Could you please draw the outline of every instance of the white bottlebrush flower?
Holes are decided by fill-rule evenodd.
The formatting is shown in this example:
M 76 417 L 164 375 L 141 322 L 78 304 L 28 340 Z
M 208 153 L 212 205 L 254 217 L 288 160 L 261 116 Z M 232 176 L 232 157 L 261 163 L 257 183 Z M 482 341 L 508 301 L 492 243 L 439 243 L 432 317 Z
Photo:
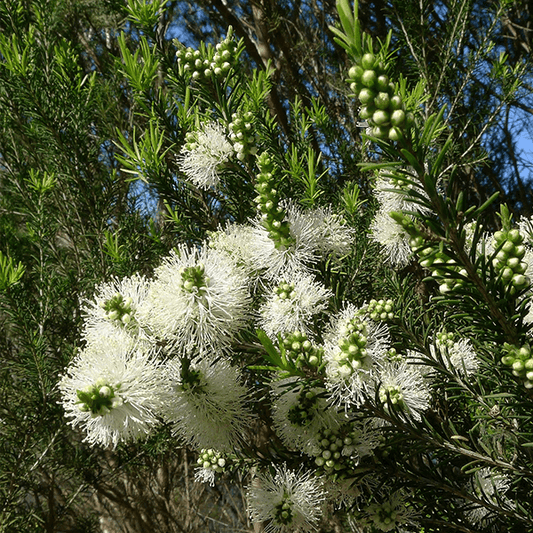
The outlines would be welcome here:
M 381 433 L 378 427 L 378 420 L 371 418 L 360 420 L 356 420 L 351 423 L 349 437 L 344 443 L 342 454 L 351 458 L 358 465 L 360 460 L 371 455 L 374 449 L 380 445 L 381 441 Z
M 315 477 L 313 472 L 291 471 L 284 464 L 282 468 L 275 465 L 276 473 L 273 477 L 269 472 L 259 474 L 252 482 L 247 491 L 248 508 L 252 522 L 257 523 L 265 523 L 265 533 L 296 533 L 314 531 L 322 515 L 322 507 L 326 496 L 321 480 Z
M 58 385 L 62 397 L 61 402 L 72 426 L 78 426 L 86 432 L 85 441 L 92 445 L 117 446 L 119 442 L 127 442 L 146 436 L 159 422 L 159 415 L 168 395 L 168 388 L 162 374 L 161 363 L 156 357 L 155 351 L 146 342 L 135 342 L 124 333 L 116 332 L 114 336 L 96 339 L 77 355 L 67 368 Z
M 187 359 L 176 358 L 167 363 L 167 374 L 172 392 L 164 415 L 166 420 L 172 424 L 174 433 L 182 438 L 186 444 L 200 450 L 213 448 L 223 452 L 232 451 L 242 440 L 253 419 L 246 405 L 249 400 L 248 390 L 240 381 L 239 371 L 223 359 L 203 359 L 191 362 Z
M 163 264 L 156 269 L 146 302 L 139 310 L 142 322 L 147 324 L 156 336 L 180 352 L 196 353 L 227 348 L 234 335 L 247 322 L 250 302 L 246 277 L 243 271 L 224 253 L 206 247 L 190 249 L 183 245 L 164 260 Z
M 353 244 L 354 238 L 354 229 L 344 224 L 341 217 L 333 213 L 331 206 L 325 207 L 320 207 L 304 210 L 289 202 L 286 207 L 292 235 L 297 239 L 308 244 L 319 256 L 326 256 L 331 254 L 337 257 L 348 254 Z
M 386 409 L 393 408 L 416 420 L 421 420 L 421 413 L 429 408 L 431 399 L 430 390 L 427 382 L 418 368 L 417 365 L 413 365 L 404 360 L 398 363 L 392 362 L 384 364 L 380 370 L 379 377 L 379 399 L 384 405 Z
M 518 223 L 518 228 L 521 234 L 524 238 L 524 243 L 529 244 L 527 245 L 533 246 L 533 217 L 521 217 Z
M 278 278 L 282 272 L 290 273 L 307 269 L 313 264 L 317 263 L 318 257 L 314 250 L 307 243 L 297 240 L 289 247 L 285 248 L 277 248 L 274 241 L 270 238 L 267 230 L 262 224 L 260 219 L 252 220 L 253 228 L 252 238 L 249 244 L 250 252 L 257 270 L 265 279 L 270 280 Z
M 319 450 L 318 440 L 320 436 L 322 430 L 338 428 L 346 419 L 343 414 L 340 414 L 328 404 L 326 390 L 321 387 L 314 387 L 301 383 L 299 378 L 293 377 L 273 382 L 272 381 L 273 403 L 272 417 L 276 433 L 288 448 L 314 456 Z
M 382 246 L 386 261 L 392 266 L 397 267 L 403 267 L 408 264 L 412 256 L 412 251 L 409 243 L 410 237 L 406 230 L 392 218 L 387 210 L 380 208 L 375 215 L 370 227 L 369 237 Z
M 265 302 L 259 310 L 259 325 L 271 339 L 276 339 L 278 334 L 291 333 L 295 331 L 301 331 L 310 337 L 312 333 L 312 318 L 326 308 L 329 300 L 332 296 L 332 292 L 320 283 L 314 280 L 313 276 L 302 272 L 295 272 L 282 278 L 281 282 L 276 285 L 267 297 Z
M 472 487 L 474 495 L 477 499 L 488 502 L 492 506 L 502 506 L 512 509 L 515 505 L 505 496 L 505 492 L 510 488 L 510 478 L 502 474 L 494 471 L 487 467 L 476 471 L 472 479 Z M 491 519 L 491 509 L 479 503 L 473 502 L 466 511 L 467 518 L 476 525 L 486 527 L 490 525 Z
M 438 359 L 436 352 L 438 352 L 448 370 L 462 376 L 467 377 L 475 373 L 479 367 L 479 360 L 469 339 L 462 339 L 455 341 L 452 336 L 444 333 L 436 336 L 435 344 L 430 346 L 430 350 L 434 358 Z
M 332 400 L 336 405 L 344 404 L 347 409 L 352 404 L 356 406 L 363 404 L 367 395 L 372 395 L 375 384 L 374 376 L 387 353 L 390 343 L 389 331 L 385 323 L 377 323 L 371 320 L 351 303 L 333 319 L 330 331 L 326 335 L 324 350 L 324 357 L 326 364 L 326 385 L 332 396 Z
M 147 333 L 137 319 L 137 310 L 143 303 L 147 296 L 149 285 L 148 279 L 137 274 L 130 277 L 120 279 L 116 278 L 108 282 L 103 283 L 96 287 L 94 296 L 90 299 L 83 299 L 81 308 L 84 318 L 83 336 L 89 343 L 91 338 L 109 335 L 113 335 L 115 329 L 126 331 L 133 337 L 146 337 Z
M 273 279 L 279 277 L 280 273 L 309 269 L 323 257 L 329 254 L 340 255 L 348 253 L 353 241 L 353 230 L 345 225 L 327 208 L 319 208 L 308 210 L 303 210 L 292 202 L 282 202 L 281 206 L 286 212 L 285 220 L 288 224 L 292 244 L 285 248 L 276 247 L 268 232 L 263 225 L 260 217 L 252 221 L 254 229 L 253 238 L 248 245 L 257 269 L 262 270 L 264 276 L 268 279 Z
M 226 227 L 210 234 L 209 243 L 209 247 L 220 251 L 228 255 L 239 267 L 243 269 L 247 278 L 252 286 L 257 278 L 257 270 L 258 270 L 250 244 L 254 237 L 254 229 L 252 225 L 228 224 Z
M 187 143 L 183 148 L 178 158 L 179 169 L 185 174 L 190 181 L 200 188 L 205 189 L 218 186 L 220 180 L 218 172 L 221 166 L 228 161 L 234 152 L 233 146 L 227 139 L 223 129 L 218 123 L 210 122 L 203 125 L 201 130 L 196 132 L 195 141 Z
M 412 496 L 410 492 L 400 489 L 389 496 L 367 506 L 362 512 L 359 524 L 366 526 L 372 531 L 380 531 L 384 532 L 395 531 L 401 531 L 403 527 L 415 526 L 418 524 L 417 519 L 419 518 L 414 508 L 410 503 Z
M 384 172 L 377 177 L 374 187 L 374 194 L 380 206 L 371 225 L 369 237 L 383 246 L 386 260 L 394 267 L 405 267 L 413 255 L 409 243 L 410 237 L 403 227 L 390 217 L 390 212 L 409 212 L 428 213 L 430 209 L 417 203 L 409 201 L 406 192 L 408 188 L 397 184 Z M 423 189 L 416 187 L 416 193 L 425 196 Z

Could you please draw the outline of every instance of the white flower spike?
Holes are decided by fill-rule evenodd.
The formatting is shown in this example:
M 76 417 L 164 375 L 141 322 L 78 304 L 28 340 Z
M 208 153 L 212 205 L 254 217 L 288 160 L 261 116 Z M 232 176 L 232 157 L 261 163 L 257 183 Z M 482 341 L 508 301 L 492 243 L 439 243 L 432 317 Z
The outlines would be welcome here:
M 265 533 L 302 533 L 315 530 L 322 514 L 322 506 L 325 500 L 325 493 L 320 479 L 315 477 L 312 472 L 291 471 L 284 464 L 282 468 L 275 466 L 276 472 L 274 476 L 269 473 L 259 474 L 253 481 L 247 492 L 248 507 L 252 522 L 265 522 Z
M 72 426 L 82 428 L 86 433 L 85 441 L 92 445 L 110 446 L 114 448 L 121 442 L 130 442 L 145 436 L 159 423 L 159 416 L 169 391 L 161 371 L 161 362 L 157 359 L 155 351 L 145 343 L 135 343 L 125 334 L 118 333 L 113 337 L 106 337 L 92 343 L 79 353 L 69 366 L 58 384 L 62 397 L 61 402 Z
M 228 140 L 221 126 L 214 122 L 210 122 L 203 125 L 203 129 L 197 132 L 195 136 L 195 141 L 189 142 L 184 146 L 178 158 L 179 169 L 186 175 L 188 179 L 198 187 L 202 189 L 216 188 L 220 182 L 220 178 L 218 173 L 220 166 L 227 162 L 234 153 L 234 149 L 232 145 Z

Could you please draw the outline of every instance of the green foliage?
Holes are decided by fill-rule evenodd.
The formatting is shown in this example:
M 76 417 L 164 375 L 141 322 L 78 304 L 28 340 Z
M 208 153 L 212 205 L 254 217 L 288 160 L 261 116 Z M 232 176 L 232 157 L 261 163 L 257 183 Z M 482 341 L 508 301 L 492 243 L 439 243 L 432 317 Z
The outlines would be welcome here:
M 0 420 L 0 529 L 7 531 L 97 531 L 96 515 L 127 521 L 131 530 L 205 531 L 205 525 L 193 509 L 227 521 L 235 531 L 250 527 L 238 493 L 248 471 L 278 464 L 316 468 L 334 484 L 346 473 L 360 494 L 343 509 L 364 527 L 368 509 L 387 515 L 386 490 L 409 489 L 410 509 L 418 509 L 414 529 L 427 532 L 489 530 L 503 526 L 516 533 L 532 526 L 532 472 L 530 267 L 531 235 L 515 224 L 521 210 L 527 214 L 529 193 L 518 178 L 504 182 L 503 166 L 487 148 L 486 138 L 510 134 L 503 113 L 526 101 L 531 64 L 506 43 L 499 27 L 515 4 L 504 1 L 477 15 L 475 2 L 452 2 L 432 17 L 412 3 L 392 2 L 372 19 L 365 4 L 337 1 L 339 24 L 325 29 L 327 19 L 303 32 L 299 15 L 311 16 L 312 7 L 284 2 L 268 7 L 224 3 L 224 13 L 241 10 L 221 31 L 216 18 L 204 21 L 213 38 L 193 46 L 163 36 L 170 23 L 186 21 L 191 12 L 176 20 L 182 3 L 133 0 L 126 2 L 11 1 L 0 4 Z M 90 341 L 80 334 L 83 311 L 98 285 L 138 273 L 150 276 L 170 250 L 183 243 L 200 247 L 229 224 L 245 225 L 259 214 L 278 250 L 288 251 L 295 242 L 287 217 L 292 204 L 306 214 L 331 207 L 331 227 L 350 227 L 355 238 L 349 251 L 316 260 L 312 274 L 333 293 L 327 307 L 309 326 L 313 336 L 297 331 L 272 338 L 251 323 L 232 345 L 232 362 L 240 365 L 251 389 L 259 422 L 241 457 L 232 457 L 232 485 L 193 489 L 189 467 L 196 464 L 165 425 L 145 442 L 119 446 L 114 452 L 88 448 L 78 431 L 64 424 L 57 383 L 80 347 Z M 387 362 L 418 364 L 434 377 L 431 386 L 432 407 L 417 418 L 406 417 L 403 400 L 393 385 L 377 387 L 361 406 L 348 408 L 353 420 L 379 419 L 386 427 L 369 456 L 311 457 L 284 444 L 272 426 L 269 381 L 299 379 L 301 401 L 290 415 L 302 425 L 314 404 L 328 396 L 324 344 L 328 321 L 349 302 L 375 321 L 384 315 L 392 339 Z M 390 267 L 373 227 L 380 208 L 372 187 L 382 178 L 405 203 L 390 214 L 409 245 L 409 260 Z M 209 124 L 218 126 L 230 148 L 214 143 L 216 187 L 193 181 L 184 162 Z M 110 406 L 117 390 L 102 383 L 78 392 L 79 404 L 100 417 Z M 341 347 L 345 364 L 365 366 L 366 332 L 361 321 Z M 468 338 L 479 366 L 471 374 L 465 361 L 451 366 L 455 343 Z M 323 435 L 325 453 L 341 439 L 357 438 L 350 423 Z M 204 271 L 186 270 L 192 292 L 205 293 Z M 260 308 L 263 286 L 258 284 L 253 295 L 256 312 Z M 473 526 L 471 511 L 482 509 L 485 519 Z M 220 6 L 216 1 L 208 10 L 190 10 L 211 17 Z M 332 521 L 320 525 L 323 532 L 342 527 Z M 500 475 L 510 482 L 493 495 Z M 121 299 L 106 313 L 124 309 Z M 360 119 L 368 121 L 373 130 L 362 130 Z M 319 26 L 327 42 L 315 39 Z

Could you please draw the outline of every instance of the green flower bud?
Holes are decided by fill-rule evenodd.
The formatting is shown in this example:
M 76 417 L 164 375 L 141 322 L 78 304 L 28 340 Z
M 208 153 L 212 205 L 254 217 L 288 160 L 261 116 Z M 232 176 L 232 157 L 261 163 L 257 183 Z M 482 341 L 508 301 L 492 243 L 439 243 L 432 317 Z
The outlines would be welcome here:
M 367 53 L 363 55 L 361 62 L 362 68 L 366 70 L 367 69 L 373 69 L 374 67 L 376 62 L 376 58 L 374 54 L 371 53 Z
M 377 75 L 375 71 L 373 70 L 365 70 L 361 78 L 361 83 L 366 87 L 370 88 L 374 87 L 377 81 Z

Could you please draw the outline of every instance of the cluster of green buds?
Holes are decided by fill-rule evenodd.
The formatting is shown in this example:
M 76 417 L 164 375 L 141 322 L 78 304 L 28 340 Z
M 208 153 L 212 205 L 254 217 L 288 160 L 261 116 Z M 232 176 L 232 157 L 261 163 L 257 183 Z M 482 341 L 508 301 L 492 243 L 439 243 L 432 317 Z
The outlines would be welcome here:
M 205 295 L 205 289 L 209 284 L 209 277 L 205 275 L 205 267 L 201 262 L 195 266 L 182 267 L 179 272 L 181 277 L 179 284 L 180 288 L 185 291 L 201 297 Z
M 416 228 L 415 224 L 411 221 L 409 221 L 411 227 L 407 230 L 410 235 L 409 244 L 414 253 L 415 251 L 420 259 L 420 265 L 424 268 L 429 269 L 433 278 L 439 283 L 439 291 L 444 294 L 464 286 L 465 280 L 468 276 L 468 272 L 444 251 L 442 248 L 438 249 L 433 245 L 428 245 L 425 237 Z
M 206 470 L 212 470 L 217 473 L 223 473 L 226 465 L 226 460 L 223 456 L 221 452 L 216 451 L 212 449 L 202 449 L 197 460 L 198 466 Z
M 436 334 L 435 344 L 440 348 L 447 351 L 453 348 L 456 342 L 456 337 L 457 337 L 455 333 L 449 333 L 445 331 L 441 331 Z
M 405 131 L 411 127 L 414 121 L 414 117 L 412 113 L 406 111 L 405 105 L 394 84 L 389 80 L 384 63 L 373 53 L 367 53 L 362 56 L 360 63 L 349 69 L 349 80 L 351 89 L 358 98 L 361 104 L 360 117 L 367 121 L 372 130 L 372 135 L 380 139 L 388 139 L 397 141 L 403 138 Z
M 346 323 L 342 328 L 341 332 L 342 338 L 337 342 L 341 352 L 335 357 L 338 363 L 339 372 L 345 376 L 348 376 L 361 369 L 369 369 L 371 365 L 371 360 L 366 348 L 368 343 L 368 328 L 364 321 L 356 317 Z
M 525 274 L 528 264 L 523 260 L 526 250 L 523 241 L 523 237 L 518 229 L 511 229 L 498 231 L 494 233 L 494 246 L 496 253 L 493 261 L 493 265 L 496 271 L 504 282 L 511 286 L 512 292 L 526 288 L 529 286 L 530 281 Z
M 240 115 L 237 113 L 233 113 L 231 122 L 229 123 L 230 139 L 237 154 L 237 158 L 242 162 L 248 154 L 255 155 L 257 151 L 257 146 L 258 138 L 256 134 L 253 130 L 253 114 L 250 110 Z
M 335 479 L 351 477 L 358 463 L 358 458 L 354 460 L 352 456 L 353 450 L 353 444 L 357 439 L 357 435 L 352 433 L 348 425 L 335 430 L 328 428 L 320 431 L 317 439 L 318 447 L 314 454 L 315 457 L 314 462 L 319 472 L 332 477 Z
M 386 386 L 381 385 L 379 389 L 379 399 L 382 404 L 392 406 L 396 408 L 402 409 L 404 407 L 403 396 L 401 389 L 397 386 L 392 385 Z
M 215 46 L 209 45 L 198 50 L 190 47 L 183 47 L 178 49 L 176 53 L 178 64 L 178 69 L 181 74 L 190 73 L 192 79 L 197 80 L 208 79 L 214 76 L 220 78 L 226 76 L 230 69 L 236 65 L 238 57 L 238 53 L 236 53 L 238 47 L 232 37 L 232 31 L 230 27 L 226 39 Z
M 191 152 L 197 149 L 198 145 L 198 132 L 196 131 L 190 131 L 186 133 L 185 137 L 184 148 L 189 151 Z
M 192 369 L 191 366 L 191 362 L 189 358 L 185 357 L 181 358 L 180 377 L 180 386 L 182 390 L 187 391 L 193 391 L 197 394 L 203 390 L 203 385 L 202 374 L 200 370 Z
M 513 375 L 523 380 L 524 380 L 524 386 L 528 389 L 533 388 L 533 357 L 529 343 L 522 346 L 515 346 L 505 342 L 503 348 L 505 354 L 501 359 L 502 363 L 512 369 Z
M 312 388 L 311 384 L 305 383 L 301 388 L 298 396 L 297 403 L 290 408 L 287 416 L 289 421 L 293 424 L 302 427 L 308 425 L 314 418 L 319 397 L 317 391 Z
M 287 281 L 281 281 L 275 289 L 275 293 L 277 297 L 281 300 L 289 300 L 295 297 L 295 287 L 293 283 L 285 282 Z
M 387 351 L 385 355 L 389 362 L 401 362 L 404 360 L 404 356 L 400 353 L 393 347 L 392 347 L 387 350 Z
M 109 413 L 112 409 L 121 406 L 123 401 L 117 393 L 121 386 L 119 383 L 113 386 L 103 379 L 99 379 L 92 385 L 87 387 L 83 390 L 76 390 L 78 400 L 77 404 L 80 411 L 90 413 L 93 418 L 100 416 L 104 416 Z
M 282 501 L 277 504 L 274 511 L 273 516 L 273 523 L 279 525 L 288 526 L 292 523 L 293 519 L 292 503 L 290 499 L 289 495 L 284 495 Z M 282 530 L 281 528 L 278 530 Z
M 262 223 L 265 228 L 268 232 L 270 237 L 274 242 L 276 247 L 284 249 L 288 248 L 293 242 L 288 222 L 284 220 L 286 214 L 284 209 L 279 206 L 279 196 L 278 192 L 275 188 L 275 183 L 273 175 L 275 167 L 269 155 L 265 152 L 257 157 L 257 164 L 259 171 L 256 177 L 255 188 L 258 194 L 255 200 L 261 213 Z
M 133 306 L 133 302 L 131 297 L 124 298 L 122 294 L 116 293 L 115 295 L 107 300 L 100 303 L 100 305 L 105 312 L 104 316 L 108 320 L 118 325 L 126 325 L 130 324 L 134 316 L 135 310 Z
M 285 356 L 296 365 L 297 368 L 301 369 L 303 368 L 318 369 L 322 366 L 323 356 L 323 349 L 313 346 L 306 334 L 300 331 L 295 331 L 284 338 L 282 342 L 285 350 Z
M 389 321 L 394 319 L 394 304 L 393 300 L 389 299 L 385 300 L 383 299 L 377 300 L 372 298 L 369 303 L 365 306 L 361 310 L 375 322 L 384 321 Z
M 372 503 L 367 507 L 366 512 L 369 516 L 372 524 L 377 531 L 389 531 L 396 530 L 398 518 L 402 510 L 389 501 L 378 503 Z

